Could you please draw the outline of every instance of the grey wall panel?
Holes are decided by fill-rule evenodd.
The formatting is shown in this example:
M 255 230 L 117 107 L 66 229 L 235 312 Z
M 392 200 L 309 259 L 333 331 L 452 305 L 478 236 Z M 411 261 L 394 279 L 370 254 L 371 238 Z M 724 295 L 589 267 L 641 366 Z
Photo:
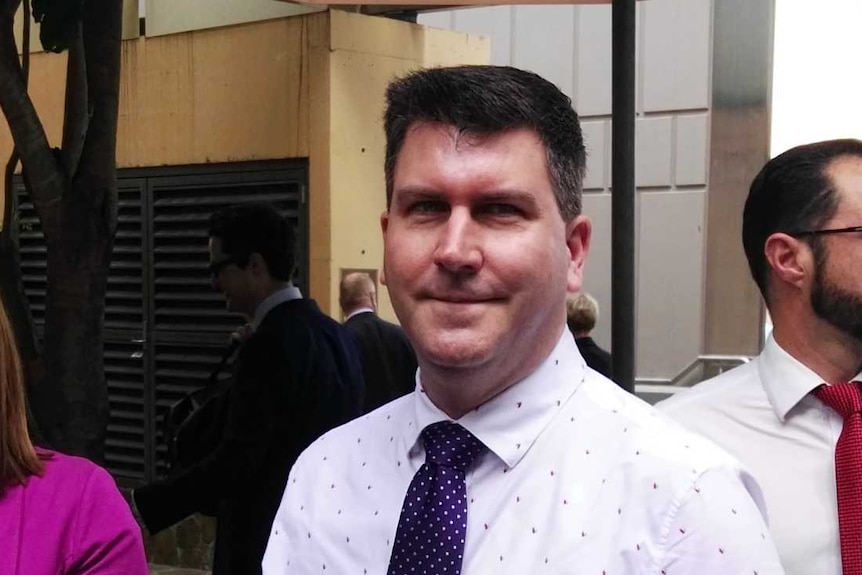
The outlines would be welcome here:
M 572 96 L 574 85 L 574 66 L 573 62 L 574 40 L 575 7 L 570 5 L 538 6 L 514 6 L 514 15 L 512 45 L 512 65 L 536 72 L 554 83 L 567 95 Z
M 636 121 L 635 131 L 636 141 L 636 186 L 641 187 L 670 187 L 671 183 L 672 143 L 673 132 L 672 127 L 674 119 L 670 116 L 642 118 Z
M 709 104 L 710 43 L 703 40 L 710 38 L 711 2 L 702 0 L 661 0 L 646 2 L 643 6 L 643 106 L 645 111 L 659 111 L 707 108 Z
M 700 353 L 700 334 L 703 328 L 701 291 L 702 285 L 705 191 L 685 192 L 643 192 L 639 197 L 638 301 L 637 330 L 637 362 L 639 378 L 666 378 L 679 372 Z
M 611 115 L 611 54 L 611 12 L 607 6 L 582 6 L 577 9 L 577 34 L 575 71 L 577 88 L 575 102 L 578 112 L 584 116 Z
M 583 200 L 583 213 L 591 218 L 593 225 L 593 234 L 590 251 L 585 271 L 584 289 L 597 299 L 599 306 L 599 318 L 593 337 L 604 349 L 610 349 L 611 337 L 611 195 L 606 193 L 599 194 L 591 193 L 585 193 Z
M 497 65 L 509 65 L 511 61 L 511 35 L 513 6 L 496 6 L 458 10 L 452 12 L 454 20 L 454 29 L 466 33 L 483 35 L 492 38 L 491 47 L 491 63 Z
M 705 113 L 700 114 L 682 115 L 675 118 L 675 128 L 676 134 L 674 183 L 679 186 L 688 186 L 692 185 L 703 186 L 707 183 L 707 155 L 709 135 L 709 116 Z
M 605 190 L 607 186 L 610 148 L 609 144 L 610 136 L 610 122 L 602 119 L 597 121 L 582 121 L 582 129 L 587 155 L 587 168 L 584 183 L 584 189 L 588 191 Z

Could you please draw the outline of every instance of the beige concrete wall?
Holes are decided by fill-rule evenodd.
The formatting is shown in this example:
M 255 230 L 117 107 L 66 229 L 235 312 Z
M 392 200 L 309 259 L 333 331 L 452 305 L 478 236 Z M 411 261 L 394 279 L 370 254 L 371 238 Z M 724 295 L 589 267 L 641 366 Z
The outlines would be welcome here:
M 383 130 L 381 121 L 384 89 L 391 79 L 421 66 L 489 61 L 488 41 L 450 31 L 432 30 L 413 24 L 341 12 L 323 13 L 229 27 L 128 41 L 123 45 L 117 157 L 119 167 L 199 164 L 211 162 L 296 158 L 309 158 L 310 292 L 327 312 L 339 318 L 337 298 L 338 282 L 342 268 L 379 268 L 382 263 L 382 240 L 378 220 L 385 206 Z M 30 92 L 53 146 L 60 146 L 66 56 L 41 53 L 33 55 Z M 9 158 L 12 143 L 5 122 L 0 122 L 0 158 Z M 394 319 L 384 289 L 381 295 L 383 316 Z
M 332 11 L 331 28 L 331 92 L 330 183 L 332 218 L 331 241 L 332 250 L 330 302 L 333 313 L 337 314 L 338 284 L 343 268 L 379 269 L 382 265 L 383 249 L 379 218 L 385 207 L 384 152 L 385 142 L 382 123 L 385 87 L 391 80 L 416 68 L 461 63 L 487 63 L 490 58 L 490 44 L 485 38 L 379 18 Z M 380 288 L 380 315 L 395 320 L 386 290 Z
M 218 27 L 301 15 L 325 10 L 327 6 L 307 6 L 276 2 L 268 0 L 139 0 L 145 3 L 146 32 L 149 37 Z
M 210 162 L 309 157 L 309 125 L 313 120 L 309 92 L 311 85 L 329 84 L 324 69 L 315 69 L 314 74 L 324 74 L 322 82 L 311 78 L 308 60 L 311 52 L 304 45 L 311 29 L 328 28 L 328 15 L 322 14 L 150 39 L 142 38 L 123 42 L 117 157 L 119 167 L 197 164 Z M 63 99 L 66 55 L 40 53 L 32 55 L 30 93 L 52 146 L 59 146 L 62 132 Z M 6 122 L 0 122 L 0 158 L 8 158 L 11 151 L 11 139 Z

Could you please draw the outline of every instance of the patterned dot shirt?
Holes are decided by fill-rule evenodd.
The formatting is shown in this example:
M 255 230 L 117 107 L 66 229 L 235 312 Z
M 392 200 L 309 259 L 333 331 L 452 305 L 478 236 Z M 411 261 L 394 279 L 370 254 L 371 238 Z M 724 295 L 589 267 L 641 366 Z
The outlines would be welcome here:
M 783 573 L 763 518 L 765 513 L 759 487 L 735 460 L 714 445 L 691 434 L 586 366 L 567 329 L 549 357 L 529 376 L 457 421 L 488 448 L 466 473 L 468 516 L 462 575 L 498 575 L 502 573 L 618 575 L 643 574 L 668 575 L 773 575 Z M 335 573 L 365 575 L 386 573 L 404 498 L 413 477 L 426 458 L 419 433 L 430 424 L 448 419 L 417 386 L 417 391 L 330 432 L 307 449 L 294 466 L 274 522 L 263 563 L 263 575 Z

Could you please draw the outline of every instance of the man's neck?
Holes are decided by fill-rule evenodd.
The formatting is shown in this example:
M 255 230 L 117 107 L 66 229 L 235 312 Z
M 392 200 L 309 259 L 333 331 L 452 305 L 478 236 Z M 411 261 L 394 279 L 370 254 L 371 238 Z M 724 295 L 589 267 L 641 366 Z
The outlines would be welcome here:
M 292 287 L 292 282 L 274 282 L 270 282 L 259 291 L 254 303 L 254 308 L 251 312 L 250 317 L 247 313 L 246 318 L 250 323 L 253 323 L 262 304 L 271 296 L 287 288 Z
M 811 321 L 784 321 L 776 317 L 774 321 L 773 336 L 778 345 L 801 363 L 816 373 L 827 383 L 845 382 L 854 378 L 862 367 L 862 343 L 818 318 L 811 318 Z
M 292 282 L 277 282 L 273 281 L 268 283 L 266 286 L 262 287 L 255 301 L 255 309 L 260 306 L 261 303 L 274 294 L 292 285 Z

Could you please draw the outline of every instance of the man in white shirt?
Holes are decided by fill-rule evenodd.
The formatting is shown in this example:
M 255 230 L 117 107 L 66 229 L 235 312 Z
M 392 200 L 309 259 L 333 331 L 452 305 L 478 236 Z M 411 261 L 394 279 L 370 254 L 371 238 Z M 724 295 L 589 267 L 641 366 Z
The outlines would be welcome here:
M 735 460 L 713 445 L 691 435 L 586 366 L 566 325 L 565 294 L 580 289 L 592 224 L 579 212 L 585 153 L 578 119 L 564 93 L 537 75 L 512 68 L 477 66 L 424 70 L 392 83 L 387 91 L 387 210 L 381 217 L 384 240 L 383 282 L 388 286 L 393 306 L 416 352 L 420 366 L 416 391 L 324 436 L 304 453 L 294 467 L 273 526 L 263 564 L 265 575 L 322 573 L 472 575 L 544 573 L 706 575 L 783 573 L 761 515 L 759 488 Z
M 835 464 L 836 446 L 843 427 L 843 417 L 818 398 L 818 387 L 862 380 L 862 226 L 862 140 L 835 140 L 796 147 L 771 160 L 753 181 L 743 216 L 743 243 L 751 270 L 769 310 L 774 327 L 759 358 L 660 403 L 660 408 L 737 456 L 753 473 L 762 488 L 767 504 L 771 532 L 788 575 L 858 575 L 853 565 L 842 565 L 842 550 L 860 549 L 862 542 L 857 539 L 840 546 Z

